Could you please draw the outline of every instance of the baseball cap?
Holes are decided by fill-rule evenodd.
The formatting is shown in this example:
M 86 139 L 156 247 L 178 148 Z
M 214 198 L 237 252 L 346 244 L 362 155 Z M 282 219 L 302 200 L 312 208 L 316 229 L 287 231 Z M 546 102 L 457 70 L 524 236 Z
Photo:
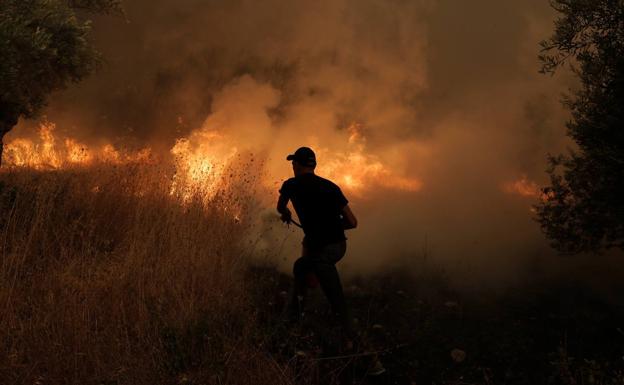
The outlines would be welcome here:
M 315 154 L 311 148 L 305 147 L 301 147 L 296 150 L 294 154 L 288 155 L 286 159 L 290 161 L 296 161 L 300 164 L 304 166 L 312 167 L 316 166 L 316 159 Z

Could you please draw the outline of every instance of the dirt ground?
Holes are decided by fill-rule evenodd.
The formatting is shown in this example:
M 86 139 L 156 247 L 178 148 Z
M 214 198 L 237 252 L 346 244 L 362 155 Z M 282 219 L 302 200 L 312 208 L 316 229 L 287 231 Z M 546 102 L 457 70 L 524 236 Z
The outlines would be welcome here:
M 256 270 L 255 274 L 264 289 L 255 293 L 259 309 L 259 319 L 266 331 L 265 347 L 275 359 L 294 373 L 298 383 L 309 384 L 604 384 L 624 384 L 624 308 L 607 303 L 589 289 L 551 283 L 547 285 L 535 283 L 529 287 L 508 289 L 504 292 L 462 294 L 451 289 L 442 272 L 418 276 L 397 271 L 374 277 L 360 278 L 345 283 L 345 290 L 355 321 L 359 337 L 352 351 L 341 349 L 340 332 L 320 289 L 313 289 L 305 317 L 299 324 L 291 324 L 285 321 L 285 305 L 290 295 L 291 277 L 266 268 Z M 367 375 L 377 356 L 387 371 L 379 376 Z

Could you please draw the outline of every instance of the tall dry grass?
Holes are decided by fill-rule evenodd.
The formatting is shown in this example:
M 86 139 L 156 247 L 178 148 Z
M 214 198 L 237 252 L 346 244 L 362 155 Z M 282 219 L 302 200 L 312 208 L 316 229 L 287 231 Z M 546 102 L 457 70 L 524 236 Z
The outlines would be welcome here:
M 210 198 L 187 189 L 183 200 L 170 191 L 173 172 L 165 167 L 144 164 L 118 167 L 104 165 L 58 171 L 3 170 L 0 175 L 0 384 L 152 384 L 185 383 L 276 384 L 289 382 L 282 370 L 256 346 L 254 311 L 248 298 L 244 277 L 249 255 L 248 240 L 257 204 L 255 194 L 258 183 L 253 170 L 244 167 L 248 172 L 227 172 L 228 180 Z

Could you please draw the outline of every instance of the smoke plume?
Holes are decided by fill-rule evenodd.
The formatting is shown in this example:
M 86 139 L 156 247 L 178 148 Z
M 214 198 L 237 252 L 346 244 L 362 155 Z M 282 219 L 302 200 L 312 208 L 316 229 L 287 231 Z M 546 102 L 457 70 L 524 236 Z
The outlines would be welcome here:
M 366 272 L 424 255 L 446 267 L 460 282 L 507 282 L 516 279 L 529 268 L 538 269 L 545 256 L 555 259 L 529 209 L 537 198 L 536 186 L 545 183 L 546 154 L 565 150 L 564 124 L 566 115 L 558 100 L 572 83 L 570 75 L 544 76 L 539 74 L 538 43 L 552 32 L 554 15 L 546 0 L 479 1 L 427 0 L 333 0 L 307 1 L 135 0 L 126 2 L 126 18 L 97 18 L 94 22 L 94 40 L 107 60 L 99 74 L 65 92 L 55 95 L 46 113 L 49 121 L 84 142 L 136 143 L 167 154 L 181 139 L 188 150 L 201 152 L 205 137 L 217 131 L 228 145 L 223 154 L 233 149 L 253 152 L 264 159 L 275 195 L 280 182 L 292 172 L 284 156 L 304 144 L 318 151 L 319 172 L 341 184 L 360 220 L 360 228 L 349 233 L 350 250 L 344 263 L 351 272 Z M 289 234 L 289 246 L 279 255 L 292 262 L 299 234 Z M 34 123 L 22 122 L 12 136 L 26 135 Z

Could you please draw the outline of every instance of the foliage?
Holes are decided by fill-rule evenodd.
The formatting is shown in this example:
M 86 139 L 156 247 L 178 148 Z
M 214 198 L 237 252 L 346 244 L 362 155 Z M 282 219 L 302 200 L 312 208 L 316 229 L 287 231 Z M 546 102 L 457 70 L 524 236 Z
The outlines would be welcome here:
M 567 124 L 567 134 L 578 146 L 568 154 L 551 157 L 549 172 L 551 180 L 550 185 L 544 189 L 543 201 L 537 206 L 537 217 L 544 231 L 555 247 L 564 253 L 574 253 L 624 247 L 624 160 L 624 64 L 624 0 L 552 0 L 551 5 L 561 14 L 555 25 L 555 31 L 551 38 L 542 42 L 542 73 L 553 73 L 565 63 L 570 63 L 574 72 L 580 80 L 580 87 L 565 99 L 564 103 L 571 112 L 571 119 Z
M 3 125 L 0 129 L 0 137 L 5 132 L 10 130 L 20 116 L 31 117 L 43 107 L 49 94 L 54 91 L 64 88 L 68 83 L 79 81 L 96 69 L 100 60 L 100 55 L 89 42 L 90 21 L 81 19 L 78 13 L 121 13 L 120 0 L 0 0 L 0 58 L 0 121 Z

